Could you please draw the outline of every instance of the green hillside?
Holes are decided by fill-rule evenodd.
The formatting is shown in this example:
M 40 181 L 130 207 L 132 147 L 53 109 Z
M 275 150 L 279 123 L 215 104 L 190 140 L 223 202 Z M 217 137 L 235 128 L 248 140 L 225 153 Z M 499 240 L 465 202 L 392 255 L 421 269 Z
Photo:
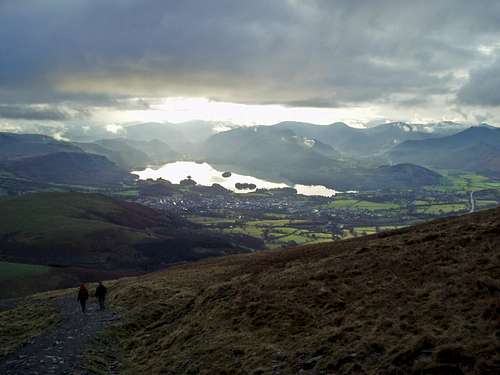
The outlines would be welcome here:
M 198 259 L 208 256 L 225 254 L 238 251 L 238 245 L 231 239 L 206 233 L 197 226 L 174 215 L 170 215 L 147 207 L 95 194 L 71 193 L 41 193 L 12 198 L 4 198 L 0 200 L 0 211 L 9 220 L 0 220 L 0 259 L 21 263 L 50 264 L 111 270 L 131 269 L 136 270 L 144 270 L 175 262 Z
M 18 177 L 42 183 L 48 183 L 72 185 L 87 186 L 119 186 L 124 182 L 133 180 L 126 171 L 122 170 L 104 156 L 82 153 L 71 153 L 61 152 L 33 157 L 27 157 L 9 161 L 0 162 L 0 170 L 4 170 Z
M 12 198 L 5 198 L 0 201 L 1 209 L 10 219 L 0 221 L 0 233 L 10 238 L 14 238 L 25 244 L 40 243 L 40 241 L 54 242 L 61 241 L 84 241 L 93 233 L 97 231 L 117 231 L 129 238 L 146 238 L 146 234 L 140 232 L 139 228 L 130 227 L 124 224 L 126 219 L 120 215 L 125 214 L 129 217 L 133 217 L 134 212 L 128 213 L 124 211 L 128 205 L 99 195 L 74 193 L 44 193 Z M 150 222 L 160 216 L 153 214 L 153 216 L 145 216 L 146 222 Z

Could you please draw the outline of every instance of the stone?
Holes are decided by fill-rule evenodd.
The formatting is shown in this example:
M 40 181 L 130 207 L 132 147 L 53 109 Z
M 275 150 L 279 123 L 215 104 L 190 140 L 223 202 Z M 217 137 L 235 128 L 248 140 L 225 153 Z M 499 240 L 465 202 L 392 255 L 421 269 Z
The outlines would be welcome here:
M 310 360 L 305 361 L 303 365 L 303 369 L 308 370 L 312 369 L 316 366 L 317 362 L 321 360 L 322 358 L 322 356 L 317 356 L 315 357 L 308 359 Z

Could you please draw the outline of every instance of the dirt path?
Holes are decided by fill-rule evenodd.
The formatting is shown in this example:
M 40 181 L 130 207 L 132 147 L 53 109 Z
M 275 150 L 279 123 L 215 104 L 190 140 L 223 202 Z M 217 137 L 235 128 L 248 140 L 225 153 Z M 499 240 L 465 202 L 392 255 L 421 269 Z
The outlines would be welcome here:
M 55 302 L 62 316 L 61 322 L 44 335 L 34 338 L 32 342 L 6 357 L 0 364 L 0 375 L 32 375 L 55 374 L 72 374 L 79 369 L 80 358 L 86 347 L 98 332 L 113 321 L 118 319 L 117 315 L 109 311 L 98 311 L 97 305 L 92 302 L 88 304 L 88 314 L 81 314 L 76 298 L 64 298 Z M 114 368 L 117 364 L 110 364 L 109 373 L 114 374 Z M 82 371 L 82 374 L 91 374 Z
M 4 310 L 7 310 L 13 308 L 17 305 L 18 301 L 18 299 L 12 298 L 8 299 L 0 299 L 0 312 Z

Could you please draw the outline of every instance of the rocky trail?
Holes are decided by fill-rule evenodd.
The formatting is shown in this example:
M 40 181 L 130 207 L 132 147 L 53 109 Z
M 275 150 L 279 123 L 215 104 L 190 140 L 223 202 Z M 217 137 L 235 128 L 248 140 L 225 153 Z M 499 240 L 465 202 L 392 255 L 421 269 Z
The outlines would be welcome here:
M 118 316 L 111 311 L 99 311 L 97 304 L 91 302 L 87 306 L 87 314 L 81 313 L 80 307 L 75 298 L 64 298 L 54 301 L 61 315 L 61 321 L 46 333 L 35 338 L 29 343 L 3 359 L 0 363 L 0 375 L 15 375 L 74 374 L 91 375 L 91 373 L 79 369 L 80 360 L 88 344 L 95 338 L 96 334 L 112 322 L 117 320 Z M 117 363 L 109 365 L 109 374 L 116 374 Z

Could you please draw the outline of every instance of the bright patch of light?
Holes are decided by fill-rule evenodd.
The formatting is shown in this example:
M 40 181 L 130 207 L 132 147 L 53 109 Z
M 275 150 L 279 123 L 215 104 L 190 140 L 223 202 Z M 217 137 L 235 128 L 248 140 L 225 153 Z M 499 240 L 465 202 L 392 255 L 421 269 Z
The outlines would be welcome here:
M 252 190 L 239 190 L 235 188 L 236 183 L 243 183 L 254 184 L 259 188 L 264 188 L 268 189 L 288 187 L 283 183 L 277 183 L 249 176 L 232 173 L 231 176 L 226 178 L 222 176 L 222 171 L 217 170 L 207 163 L 200 163 L 181 161 L 166 164 L 157 169 L 148 168 L 144 170 L 131 172 L 141 179 L 155 179 L 162 178 L 176 184 L 189 176 L 198 184 L 206 186 L 210 186 L 213 184 L 219 184 L 225 188 L 237 192 L 248 192 Z
M 355 127 L 362 127 L 364 123 L 376 115 L 373 108 L 367 107 L 328 108 L 290 107 L 279 105 L 271 105 L 243 104 L 213 101 L 205 98 L 167 98 L 159 99 L 155 98 L 153 103 L 146 109 L 117 110 L 105 109 L 97 109 L 94 113 L 94 119 L 101 122 L 110 123 L 145 122 L 166 122 L 179 123 L 199 119 L 210 121 L 232 123 L 240 125 L 269 125 L 284 121 L 290 121 L 307 122 L 319 124 L 329 124 L 340 121 L 346 122 Z
M 213 129 L 214 132 L 218 133 L 231 130 L 232 128 L 228 126 L 223 124 L 216 125 Z
M 298 194 L 309 196 L 324 196 L 328 197 L 335 196 L 337 192 L 337 191 L 333 190 L 321 185 L 305 185 L 297 184 L 293 186 L 297 191 Z
M 315 145 L 316 141 L 312 139 L 304 139 L 304 143 L 307 147 L 311 148 Z
M 492 56 L 499 47 L 499 45 L 498 44 L 494 44 L 492 45 L 479 45 L 477 49 L 479 52 L 487 56 Z
M 116 134 L 124 129 L 123 128 L 121 125 L 114 124 L 110 124 L 105 126 L 106 130 L 107 131 L 111 133 Z
M 60 141 L 69 141 L 69 139 L 64 137 L 61 132 L 56 132 L 52 134 L 52 137 L 57 140 Z
M 329 197 L 338 193 L 334 190 L 320 185 L 302 185 L 298 184 L 290 186 L 285 183 L 275 182 L 269 181 L 251 176 L 238 174 L 231 172 L 230 177 L 222 177 L 223 171 L 217 170 L 207 163 L 200 163 L 183 161 L 168 163 L 157 169 L 149 168 L 139 171 L 133 171 L 132 174 L 136 175 L 142 180 L 152 179 L 156 180 L 160 178 L 164 179 L 176 184 L 180 183 L 180 181 L 189 177 L 198 184 L 206 186 L 210 186 L 213 184 L 218 184 L 229 190 L 240 193 L 246 193 L 253 190 L 239 190 L 235 188 L 236 183 L 240 183 L 255 184 L 257 188 L 272 189 L 290 187 L 296 189 L 298 194 L 313 196 L 325 196 Z

